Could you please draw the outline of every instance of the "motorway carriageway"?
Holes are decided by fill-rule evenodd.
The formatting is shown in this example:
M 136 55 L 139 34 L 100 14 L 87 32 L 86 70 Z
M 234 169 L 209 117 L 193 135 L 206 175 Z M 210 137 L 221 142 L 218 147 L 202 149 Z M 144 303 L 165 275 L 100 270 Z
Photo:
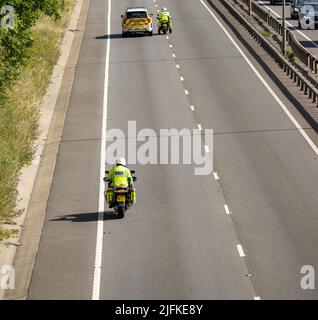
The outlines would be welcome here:
M 309 265 L 318 268 L 317 136 L 236 38 L 204 0 L 122 0 L 91 0 L 87 21 L 49 198 L 39 249 L 33 272 L 28 299 L 303 299 L 318 299 L 316 290 L 304 290 L 300 287 L 302 266 Z M 118 220 L 104 205 L 102 175 L 104 168 L 106 141 L 106 130 L 117 128 L 126 132 L 128 121 L 136 121 L 137 129 L 150 128 L 156 131 L 169 128 L 214 129 L 214 172 L 209 175 L 194 176 L 194 165 L 134 165 L 129 167 L 136 170 L 138 201 L 122 220 Z M 167 6 L 174 17 L 174 33 L 167 36 L 121 38 L 120 17 L 126 6 L 145 5 L 155 15 L 159 8 Z

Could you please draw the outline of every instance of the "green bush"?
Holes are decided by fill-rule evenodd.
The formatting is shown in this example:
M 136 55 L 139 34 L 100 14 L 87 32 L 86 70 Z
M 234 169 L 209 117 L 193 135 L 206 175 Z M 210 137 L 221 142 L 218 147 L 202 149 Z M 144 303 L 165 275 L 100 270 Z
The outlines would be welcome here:
M 21 168 L 31 162 L 33 153 L 33 141 L 37 138 L 38 120 L 38 111 L 36 107 L 41 95 L 46 91 L 49 75 L 58 56 L 58 37 L 54 34 L 62 32 L 52 22 L 51 29 L 52 39 L 41 39 L 33 29 L 37 22 L 44 20 L 45 16 L 54 21 L 60 19 L 62 7 L 62 0 L 0 0 L 0 9 L 5 5 L 11 5 L 14 9 L 14 28 L 6 28 L 0 27 L 0 241 L 14 235 L 16 231 L 2 229 L 3 224 L 11 224 L 13 218 L 21 213 L 15 210 L 17 193 L 17 179 Z M 55 48 L 49 48 L 50 42 L 53 38 Z M 42 55 L 40 61 L 37 56 L 39 51 Z M 69 4 L 72 0 L 66 0 Z
M 287 48 L 285 55 L 288 60 L 293 61 L 295 60 L 295 55 L 293 51 L 292 50 L 288 50 Z

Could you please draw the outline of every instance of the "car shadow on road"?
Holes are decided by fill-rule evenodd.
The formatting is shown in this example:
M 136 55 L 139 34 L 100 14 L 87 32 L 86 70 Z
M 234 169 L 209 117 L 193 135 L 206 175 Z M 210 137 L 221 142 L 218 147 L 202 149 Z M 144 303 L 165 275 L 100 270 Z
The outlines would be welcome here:
M 95 37 L 95 39 L 100 40 L 107 40 L 108 38 L 111 39 L 119 39 L 123 38 L 122 34 L 120 33 L 121 34 L 116 34 L 104 35 Z
M 149 37 L 148 35 L 138 34 L 132 34 L 125 37 L 123 37 L 121 33 L 120 34 L 116 34 L 104 35 L 95 37 L 95 39 L 99 40 L 116 39 L 125 39 L 134 38 Z M 153 33 L 153 36 L 158 36 L 158 34 L 157 33 Z
M 317 48 L 318 46 L 318 41 L 299 41 L 301 45 L 305 47 L 306 48 Z
M 50 221 L 61 221 L 80 222 L 87 222 L 98 221 L 98 212 L 93 212 L 89 213 L 85 213 L 71 214 L 58 217 L 59 218 L 50 219 Z M 104 217 L 104 221 L 111 220 L 116 220 L 118 219 L 118 215 L 113 211 L 105 211 L 104 213 L 103 211 Z

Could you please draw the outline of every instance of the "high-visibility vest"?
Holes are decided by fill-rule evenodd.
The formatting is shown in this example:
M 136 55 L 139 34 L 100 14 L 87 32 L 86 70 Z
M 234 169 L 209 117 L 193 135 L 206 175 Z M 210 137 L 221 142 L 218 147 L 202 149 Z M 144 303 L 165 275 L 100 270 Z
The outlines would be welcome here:
M 115 188 L 128 188 L 129 186 L 129 179 L 131 184 L 132 184 L 132 178 L 131 173 L 129 169 L 121 165 L 117 165 L 110 170 L 107 178 L 112 181 L 112 186 Z

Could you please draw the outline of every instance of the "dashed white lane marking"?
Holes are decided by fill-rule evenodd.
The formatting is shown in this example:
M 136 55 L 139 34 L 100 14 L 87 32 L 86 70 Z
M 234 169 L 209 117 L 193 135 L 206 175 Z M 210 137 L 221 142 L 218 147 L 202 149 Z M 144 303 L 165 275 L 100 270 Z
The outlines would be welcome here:
M 181 75 L 180 77 L 180 80 L 183 81 L 184 81 L 184 79 Z
M 172 48 L 174 46 L 170 44 L 169 47 Z
M 255 295 L 254 300 L 261 300 L 261 297 L 260 296 L 256 296 Z
M 190 107 L 192 111 L 195 111 L 195 108 L 192 104 Z
M 202 126 L 203 125 L 199 124 L 197 125 L 199 130 L 202 130 Z
M 180 69 L 180 67 L 177 63 L 176 68 L 179 69 Z
M 316 155 L 318 155 L 318 148 L 310 138 L 304 130 L 293 116 L 285 105 L 276 94 L 262 76 L 257 70 L 233 38 L 220 21 L 212 11 L 203 0 L 200 0 L 201 3 L 206 9 L 217 23 L 229 39 L 234 46 L 238 51 L 255 74 L 259 79 L 267 90 L 280 106 L 288 117 L 298 130 L 313 150 Z
M 189 95 L 189 91 L 187 90 L 185 90 L 185 94 L 188 95 Z
M 231 214 L 231 213 L 229 209 L 228 205 L 225 204 L 224 207 L 226 214 Z
M 310 41 L 310 43 L 314 45 L 316 47 L 318 47 L 318 45 L 310 38 L 305 34 L 302 32 L 298 30 L 295 31 L 297 32 L 301 35 L 306 39 Z M 280 18 L 282 17 L 278 14 L 276 12 L 266 5 L 265 4 L 264 2 L 260 1 L 259 1 L 262 5 L 271 11 L 276 17 Z M 291 27 L 294 28 L 294 26 L 288 22 L 286 20 L 286 24 Z
M 240 257 L 245 257 L 246 256 L 244 252 L 243 248 L 241 244 L 238 244 L 237 247 L 237 249 L 239 253 Z
M 205 148 L 205 152 L 208 153 L 210 152 L 208 145 L 205 145 L 204 148 Z
M 155 7 L 158 7 L 157 3 L 156 5 L 155 3 Z
M 99 300 L 100 298 L 101 269 L 102 265 L 103 234 L 104 220 L 104 200 L 105 202 L 104 194 L 104 190 L 105 186 L 102 178 L 105 176 L 106 150 L 106 136 L 107 120 L 108 98 L 109 71 L 110 51 L 110 36 L 107 39 L 107 45 L 105 61 L 106 61 L 105 66 L 103 106 L 102 117 L 101 147 L 100 156 L 100 170 L 99 201 L 98 212 L 97 231 L 96 242 L 95 257 L 94 276 L 93 281 L 92 300 Z M 107 34 L 111 34 L 111 0 L 108 0 L 108 5 Z
M 159 9 L 158 8 L 157 13 L 159 13 Z
M 172 57 L 175 58 L 176 58 L 176 56 L 173 52 L 172 54 Z
M 216 180 L 220 180 L 219 176 L 217 172 L 213 172 L 214 179 Z
M 169 40 L 169 36 L 166 36 L 166 39 Z M 158 9 L 158 11 L 159 11 L 159 10 Z

